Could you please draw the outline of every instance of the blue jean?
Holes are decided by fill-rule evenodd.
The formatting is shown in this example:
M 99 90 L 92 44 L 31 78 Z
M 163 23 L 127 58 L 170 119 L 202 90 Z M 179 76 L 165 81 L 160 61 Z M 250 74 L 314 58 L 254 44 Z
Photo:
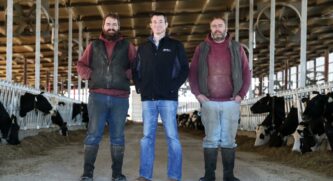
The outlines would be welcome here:
M 161 118 L 164 126 L 168 147 L 168 158 L 167 173 L 169 178 L 172 179 L 181 180 L 182 164 L 182 151 L 181 144 L 179 140 L 177 125 L 176 117 L 178 102 L 176 101 L 160 100 L 155 101 L 142 101 L 143 117 L 143 124 L 144 128 L 143 133 L 143 137 L 141 140 L 140 170 L 140 176 L 144 177 L 147 179 L 152 180 L 153 174 L 153 168 L 155 156 L 155 142 L 156 132 L 158 120 L 159 113 Z
M 203 148 L 216 148 L 220 147 L 225 148 L 235 148 L 237 145 L 235 139 L 237 131 L 238 126 L 238 122 L 240 115 L 240 104 L 234 101 L 219 102 L 211 101 L 207 101 L 202 104 L 202 110 L 201 115 L 203 124 L 205 128 L 205 133 L 206 135 L 203 141 Z
M 100 94 L 94 93 L 90 93 L 89 97 L 88 108 L 89 119 L 87 135 L 85 139 L 84 144 L 89 145 L 98 145 L 101 141 L 106 123 L 108 123 L 110 140 L 110 144 L 115 145 L 123 146 L 125 142 L 124 130 L 126 118 L 128 111 L 129 103 L 128 98 L 121 98 Z

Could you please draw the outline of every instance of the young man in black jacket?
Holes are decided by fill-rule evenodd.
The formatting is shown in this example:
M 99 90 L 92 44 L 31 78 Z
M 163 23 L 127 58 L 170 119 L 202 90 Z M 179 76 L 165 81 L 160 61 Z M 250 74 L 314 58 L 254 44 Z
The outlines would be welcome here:
M 141 94 L 143 120 L 144 128 L 143 132 L 144 136 L 141 140 L 140 177 L 136 180 L 143 181 L 152 180 L 153 170 L 155 139 L 158 118 L 159 113 L 160 114 L 166 134 L 168 146 L 168 177 L 170 181 L 181 180 L 182 162 L 182 150 L 178 135 L 176 116 L 178 104 L 178 91 L 180 87 L 185 81 L 188 75 L 189 67 L 187 57 L 182 43 L 176 40 L 171 38 L 166 35 L 166 29 L 168 25 L 166 16 L 162 13 L 152 13 L 150 26 L 153 34 L 149 37 L 147 42 L 139 46 L 137 57 L 133 72 L 133 78 L 137 92 Z

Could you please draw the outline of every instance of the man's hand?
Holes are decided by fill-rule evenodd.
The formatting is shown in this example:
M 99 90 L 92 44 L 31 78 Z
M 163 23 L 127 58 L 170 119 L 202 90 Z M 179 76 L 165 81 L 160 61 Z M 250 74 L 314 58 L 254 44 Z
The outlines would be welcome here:
M 240 103 L 242 101 L 242 97 L 238 95 L 234 98 L 233 99 L 234 101 Z
M 208 101 L 210 100 L 205 96 L 206 95 L 200 94 L 196 96 L 196 99 L 201 103 Z

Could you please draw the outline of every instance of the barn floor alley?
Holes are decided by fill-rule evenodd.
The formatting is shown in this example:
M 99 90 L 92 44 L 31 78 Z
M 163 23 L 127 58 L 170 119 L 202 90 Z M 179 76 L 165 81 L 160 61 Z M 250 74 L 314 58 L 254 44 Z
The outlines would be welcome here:
M 82 172 L 83 156 L 83 147 L 82 143 L 72 143 L 26 159 L 17 159 L 0 163 L 0 181 L 72 181 L 79 180 L 79 177 Z M 237 156 L 235 174 L 243 181 L 288 181 L 297 180 L 308 181 L 319 180 L 324 181 L 332 180 L 332 178 L 324 177 L 308 171 L 297 169 L 274 163 L 262 161 L 259 156 L 252 153 L 241 152 L 237 152 Z M 183 181 L 196 181 L 201 177 L 204 172 L 203 157 L 201 145 L 201 138 L 185 132 L 181 132 L 180 135 L 183 148 Z M 142 124 L 131 124 L 126 126 L 126 150 L 123 171 L 129 181 L 134 181 L 138 175 L 139 161 L 139 141 L 142 135 Z M 154 171 L 154 181 L 167 181 L 166 171 L 167 149 L 164 134 L 163 127 L 160 125 L 157 131 L 155 168 Z M 95 174 L 95 181 L 111 181 L 110 158 L 108 138 L 105 134 L 101 145 L 96 163 Z M 217 169 L 217 181 L 222 180 L 221 165 L 221 158 L 219 154 Z

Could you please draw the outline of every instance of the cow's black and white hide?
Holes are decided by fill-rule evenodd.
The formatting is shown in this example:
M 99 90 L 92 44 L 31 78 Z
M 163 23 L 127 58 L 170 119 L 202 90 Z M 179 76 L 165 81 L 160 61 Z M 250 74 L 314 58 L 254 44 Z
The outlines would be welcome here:
M 323 134 L 319 136 L 320 135 L 313 135 L 313 133 L 312 133 L 309 125 L 308 123 L 310 122 L 301 122 L 298 126 L 296 130 L 293 134 L 294 140 L 292 151 L 295 151 L 303 153 L 310 152 L 318 150 L 325 137 L 325 135 Z
M 11 124 L 11 120 L 9 115 L 7 111 L 1 102 L 0 103 L 0 133 L 1 131 L 0 140 L 1 138 L 1 137 L 5 139 L 7 138 L 8 134 Z
M 328 101 L 324 115 L 324 125 L 325 131 L 327 138 L 328 141 L 331 149 L 333 152 L 332 147 L 333 149 L 333 93 L 331 92 L 327 94 L 328 98 Z
M 294 107 L 291 107 L 289 113 L 288 113 L 286 118 L 283 122 L 283 123 L 279 129 L 278 129 L 281 134 L 285 136 L 286 136 L 290 135 L 294 133 L 299 123 L 298 114 L 298 109 Z
M 189 118 L 186 124 L 187 127 L 197 130 L 202 130 L 204 129 L 203 126 L 201 119 L 201 116 L 197 110 L 194 111 L 194 112 L 190 114 Z
M 270 135 L 271 135 L 269 130 L 270 129 L 265 126 L 260 124 L 256 127 L 256 137 L 255 141 L 254 146 L 259 146 L 267 144 L 270 139 Z
M 79 113 L 80 115 L 82 111 L 81 102 L 80 104 L 78 103 L 73 103 L 72 108 L 72 119 L 76 118 L 76 117 Z
M 310 100 L 307 100 L 306 104 L 306 108 L 302 114 L 302 118 L 303 122 L 300 123 L 296 131 L 293 135 L 294 139 L 293 151 L 298 151 L 304 153 L 318 150 L 324 138 L 326 137 L 324 123 L 325 118 L 324 117 L 328 101 L 328 96 L 324 94 L 318 94 Z
M 86 124 L 86 127 L 88 127 L 89 119 L 88 108 L 86 103 L 81 103 L 82 115 L 82 122 Z
M 67 136 L 68 134 L 67 122 L 64 122 L 62 117 L 58 111 L 56 110 L 54 111 L 53 112 L 51 116 L 52 123 L 60 127 L 59 128 L 59 129 L 61 133 L 63 136 Z
M 78 104 L 80 103 L 73 103 L 72 112 L 72 119 L 75 119 L 78 114 L 81 114 L 82 118 L 82 122 L 88 124 L 89 120 L 88 111 L 87 104 L 82 102 L 82 103 Z
M 36 108 L 45 114 L 49 114 L 50 112 L 53 108 L 49 101 L 42 95 L 43 93 L 43 92 L 39 94 L 36 97 L 37 101 L 36 104 Z
M 16 116 L 12 115 L 11 118 L 11 124 L 9 130 L 8 135 L 6 139 L 8 144 L 15 145 L 20 144 L 19 135 L 20 126 L 18 125 Z
M 37 95 L 36 95 L 26 92 L 20 99 L 20 109 L 19 114 L 21 117 L 25 117 L 27 113 L 33 110 L 33 109 L 37 110 L 37 109 L 44 113 L 45 114 L 49 114 L 52 109 L 52 106 L 48 100 L 42 95 L 43 93 L 43 92 Z
M 186 125 L 187 120 L 188 122 L 189 114 L 185 113 L 182 114 L 178 115 L 177 122 L 178 122 L 178 126 L 181 127 L 185 127 Z
M 293 134 L 295 131 L 298 125 L 298 112 L 297 108 L 293 107 L 292 107 L 286 118 L 283 122 L 281 126 L 276 128 L 276 129 L 271 135 L 271 137 L 269 141 L 269 146 L 276 147 L 278 147 L 285 146 L 287 143 L 288 136 Z
M 285 113 L 284 98 L 275 96 L 271 97 L 268 93 L 267 95 L 259 100 L 253 105 L 251 107 L 251 112 L 256 114 L 259 113 L 269 113 L 265 118 L 263 122 L 256 127 L 256 137 L 255 146 L 259 146 L 267 143 L 268 141 L 270 146 L 281 146 L 282 141 L 283 137 L 280 132 L 278 132 L 279 128 L 283 125 L 282 124 L 285 120 Z
M 61 101 L 59 101 L 58 104 L 58 106 L 65 106 L 67 104 L 65 102 Z
M 36 96 L 33 94 L 26 92 L 25 94 L 20 97 L 20 107 L 19 114 L 21 117 L 25 117 L 27 113 L 33 110 L 34 109 L 36 100 L 35 101 Z
M 256 114 L 261 113 L 267 113 L 271 114 L 272 119 L 270 120 L 265 120 L 269 122 L 266 123 L 269 124 L 271 123 L 274 129 L 281 126 L 283 121 L 285 120 L 285 113 L 284 98 L 275 96 L 271 97 L 268 93 L 267 95 L 259 100 L 253 105 L 252 105 L 250 109 L 252 113 Z

